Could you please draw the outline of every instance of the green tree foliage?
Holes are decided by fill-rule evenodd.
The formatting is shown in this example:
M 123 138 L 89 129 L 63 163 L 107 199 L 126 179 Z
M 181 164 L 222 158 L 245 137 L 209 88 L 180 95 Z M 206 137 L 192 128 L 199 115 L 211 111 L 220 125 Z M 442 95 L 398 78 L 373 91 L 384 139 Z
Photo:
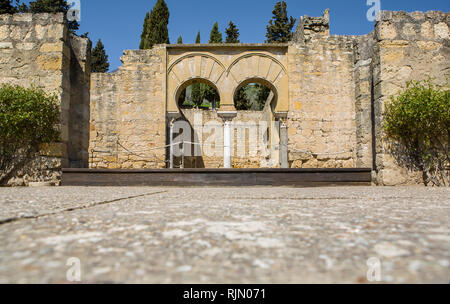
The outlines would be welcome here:
M 177 43 L 178 44 L 183 44 L 183 40 L 181 34 L 178 38 Z
M 225 30 L 226 34 L 226 43 L 240 43 L 239 37 L 240 35 L 239 31 L 235 24 L 231 21 L 230 22 L 228 28 Z
M 401 92 L 395 97 L 391 97 L 391 101 L 386 106 L 384 128 L 386 134 L 391 143 L 390 147 L 392 152 L 401 165 L 405 165 L 409 168 L 424 171 L 425 183 L 438 186 L 449 185 L 449 175 L 448 166 L 450 165 L 449 152 L 450 122 L 450 87 L 448 83 L 444 86 L 436 86 L 431 79 L 422 82 L 414 81 L 409 82 L 405 91 Z
M 268 87 L 257 83 L 253 83 L 255 84 L 250 84 L 239 89 L 235 97 L 235 106 L 237 110 L 243 110 L 262 111 L 264 108 L 271 91 Z
M 223 43 L 223 39 L 222 34 L 219 30 L 218 22 L 216 22 L 213 26 L 213 27 L 210 33 L 210 39 L 209 43 Z
M 179 102 L 180 107 L 185 108 L 193 108 L 191 107 L 207 109 L 211 108 L 214 101 L 217 107 L 219 106 L 220 98 L 219 94 L 214 88 L 209 85 L 205 83 L 199 82 L 195 82 L 190 86 L 191 90 L 191 96 L 190 100 L 185 100 L 187 99 L 186 88 L 182 93 L 180 97 Z
M 108 61 L 108 56 L 106 53 L 103 43 L 99 39 L 95 47 L 93 48 L 91 58 L 91 72 L 96 73 L 106 73 L 109 69 L 110 65 Z
M 150 14 L 151 13 L 147 12 L 144 21 L 143 28 L 141 36 L 140 47 L 140 49 L 146 49 L 148 44 L 148 39 L 147 41 L 148 36 L 149 24 L 150 18 Z
M 194 43 L 199 44 L 201 43 L 201 36 L 200 31 L 199 31 L 196 38 L 196 42 Z
M 144 22 L 144 26 L 141 38 L 140 49 L 148 49 L 152 48 L 155 44 L 170 44 L 168 28 L 170 13 L 166 3 L 164 0 L 158 0 L 157 2 L 148 16 L 146 15 Z
M 12 14 L 16 13 L 16 8 L 12 5 L 11 4 L 11 0 L 0 0 L 0 14 Z
M 217 92 L 214 88 L 207 84 L 203 83 L 194 83 L 192 86 L 192 101 L 195 106 L 195 107 L 200 108 L 210 108 L 209 107 L 208 103 L 212 103 L 214 101 L 219 102 L 220 98 Z
M 21 10 L 26 10 L 32 13 L 56 13 L 60 12 L 64 13 L 64 14 L 67 19 L 67 13 L 70 8 L 69 3 L 65 0 L 37 0 L 29 2 L 29 8 L 23 5 Z M 76 21 L 68 21 L 70 31 L 73 33 L 79 28 L 79 23 Z
M 272 20 L 269 21 L 269 25 L 267 26 L 266 43 L 283 43 L 292 40 L 293 35 L 292 30 L 295 24 L 296 20 L 292 16 L 288 18 L 287 9 L 287 5 L 285 1 L 277 2 L 273 11 L 273 15 Z
M 0 178 L 0 184 L 6 183 L 14 172 L 26 164 L 38 150 L 41 144 L 50 143 L 59 141 L 59 134 L 58 125 L 60 121 L 60 114 L 58 98 L 55 94 L 49 95 L 42 90 L 34 88 L 26 89 L 21 87 L 8 85 L 3 85 L 0 89 L 0 167 L 1 171 Z

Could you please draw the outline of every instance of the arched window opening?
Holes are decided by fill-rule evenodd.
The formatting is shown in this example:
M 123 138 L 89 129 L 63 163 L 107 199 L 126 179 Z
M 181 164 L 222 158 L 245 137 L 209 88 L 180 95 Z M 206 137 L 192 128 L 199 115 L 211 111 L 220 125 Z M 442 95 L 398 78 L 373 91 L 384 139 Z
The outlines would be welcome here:
M 234 99 L 235 107 L 237 110 L 248 111 L 262 111 L 265 107 L 268 101 L 271 92 L 270 88 L 262 84 L 258 83 L 250 83 L 243 86 L 236 92 Z
M 195 109 L 214 110 L 220 107 L 220 96 L 217 90 L 212 86 L 207 83 L 195 81 L 188 86 L 182 91 L 178 100 L 178 104 L 181 109 Z

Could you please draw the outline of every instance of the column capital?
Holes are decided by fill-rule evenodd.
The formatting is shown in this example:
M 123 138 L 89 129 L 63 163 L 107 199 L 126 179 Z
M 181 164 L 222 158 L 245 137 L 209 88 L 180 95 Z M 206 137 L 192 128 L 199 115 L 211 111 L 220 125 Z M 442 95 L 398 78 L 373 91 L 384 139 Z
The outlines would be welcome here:
M 222 118 L 224 121 L 224 122 L 228 121 L 232 121 L 237 115 L 237 111 L 220 111 L 222 112 L 217 112 L 218 116 Z
M 277 119 L 284 120 L 286 120 L 288 117 L 288 112 L 275 112 L 274 115 Z
M 166 114 L 167 118 L 169 121 L 173 121 L 181 117 L 182 116 L 180 112 L 167 112 Z

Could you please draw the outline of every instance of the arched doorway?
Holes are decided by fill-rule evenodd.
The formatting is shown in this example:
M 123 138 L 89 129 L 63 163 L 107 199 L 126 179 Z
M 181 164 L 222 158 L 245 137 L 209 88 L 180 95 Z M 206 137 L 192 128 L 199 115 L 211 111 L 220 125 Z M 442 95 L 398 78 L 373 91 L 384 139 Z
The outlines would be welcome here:
M 276 86 L 266 79 L 258 77 L 246 79 L 237 85 L 233 94 L 234 105 L 237 112 L 237 117 L 233 123 L 234 129 L 232 132 L 232 143 L 233 167 L 257 168 L 264 167 L 279 167 L 279 127 L 274 114 L 278 97 L 278 92 Z
M 205 156 L 209 157 L 207 161 L 214 156 L 204 154 L 204 149 L 205 137 L 209 134 L 204 134 L 204 125 L 208 123 L 217 116 L 217 111 L 220 107 L 220 93 L 216 85 L 207 79 L 199 78 L 194 78 L 186 81 L 179 86 L 174 97 L 177 102 L 180 115 L 173 122 L 170 128 L 170 135 L 171 155 L 170 168 L 204 168 L 209 167 L 204 158 Z

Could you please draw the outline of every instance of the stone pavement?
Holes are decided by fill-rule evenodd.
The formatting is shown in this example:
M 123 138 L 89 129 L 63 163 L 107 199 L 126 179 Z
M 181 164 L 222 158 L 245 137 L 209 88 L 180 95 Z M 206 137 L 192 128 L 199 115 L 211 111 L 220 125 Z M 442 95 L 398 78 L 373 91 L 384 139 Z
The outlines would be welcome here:
M 450 189 L 353 187 L 333 188 L 138 188 L 100 188 L 62 187 L 57 188 L 0 188 L 0 283 L 67 283 L 68 259 L 73 257 L 81 260 L 81 283 L 367 283 L 367 273 L 380 274 L 383 283 L 449 283 L 450 247 Z

